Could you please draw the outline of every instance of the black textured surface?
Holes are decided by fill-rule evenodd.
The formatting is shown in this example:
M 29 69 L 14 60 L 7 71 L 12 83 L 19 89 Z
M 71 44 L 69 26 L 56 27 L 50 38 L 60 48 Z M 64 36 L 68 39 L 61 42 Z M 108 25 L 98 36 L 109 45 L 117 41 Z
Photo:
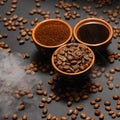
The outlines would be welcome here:
M 71 107 L 67 107 L 66 100 L 62 100 L 58 102 L 52 101 L 53 102 L 49 104 L 45 104 L 51 114 L 58 116 L 66 116 L 68 117 L 69 120 L 71 119 L 71 116 L 67 116 L 67 112 L 68 109 L 72 108 L 74 109 L 77 104 L 82 104 L 84 107 L 84 109 L 85 110 L 81 111 L 92 117 L 96 120 L 99 120 L 97 116 L 93 115 L 95 110 L 91 104 L 90 106 L 90 100 L 94 100 L 97 96 L 102 98 L 102 100 L 100 103 L 100 108 L 99 108 L 105 115 L 105 116 L 104 120 L 111 120 L 113 119 L 109 116 L 107 111 L 105 111 L 104 101 L 106 100 L 110 100 L 112 104 L 112 108 L 116 111 L 116 113 L 120 110 L 115 110 L 116 101 L 111 97 L 114 95 L 119 95 L 120 97 L 120 88 L 115 88 L 115 87 L 111 90 L 109 90 L 106 84 L 107 80 L 104 76 L 104 72 L 102 76 L 95 79 L 89 78 L 91 79 L 87 82 L 99 82 L 103 87 L 103 91 L 101 92 L 95 93 L 91 93 L 89 94 L 89 98 L 86 100 L 82 100 L 79 102 L 74 102 L 72 106 Z M 7 33 L 8 37 L 4 39 L 0 39 L 0 41 L 3 41 L 7 43 L 13 52 L 24 53 L 29 53 L 31 58 L 24 60 L 29 63 L 34 60 L 39 60 L 38 55 L 37 57 L 38 51 L 34 44 L 29 41 L 26 41 L 24 45 L 19 45 L 19 44 L 16 38 L 19 34 L 19 30 L 13 31 L 9 31 L 3 26 L 3 22 L 0 22 L 0 34 Z M 19 118 L 20 117 L 24 114 L 26 114 L 28 118 L 28 120 L 34 120 L 32 119 L 38 120 L 42 120 L 41 115 L 41 110 L 38 106 L 41 96 L 34 95 L 36 96 L 32 99 L 20 98 L 23 99 L 26 103 L 26 109 L 22 111 L 18 111 L 16 108 L 17 104 L 17 99 L 13 106 L 7 106 L 10 110 L 10 116 L 14 113 L 18 113 Z M 104 6 L 103 8 L 95 9 L 95 3 L 97 2 L 86 2 L 86 0 L 65 0 L 68 2 L 74 1 L 80 5 L 80 10 L 74 9 L 79 13 L 80 13 L 81 17 L 79 18 L 74 19 L 66 20 L 72 27 L 73 28 L 76 23 L 80 20 L 83 19 L 89 15 L 82 10 L 82 6 L 92 6 L 91 10 L 99 12 L 97 13 L 99 14 L 95 17 L 103 16 L 107 21 L 107 15 L 106 15 L 102 13 L 103 9 L 114 9 L 116 5 L 120 5 L 120 1 L 118 0 L 114 0 L 112 6 Z M 36 15 L 29 15 L 29 11 L 33 9 L 36 9 L 34 0 L 18 0 L 16 11 L 11 14 L 14 15 L 22 16 L 29 21 L 24 25 L 29 28 L 33 28 L 34 27 L 30 25 L 30 21 L 34 19 L 36 16 L 39 20 L 40 21 L 45 19 L 40 15 L 34 14 Z M 50 18 L 55 18 L 55 14 L 54 11 L 58 8 L 55 8 L 54 4 L 59 2 L 57 1 L 59 0 L 46 0 L 44 1 L 40 0 L 41 6 L 40 8 L 51 13 Z M 106 58 L 105 59 L 106 53 L 98 53 L 97 60 L 101 62 L 106 68 L 105 74 L 106 73 L 107 73 L 109 69 L 118 66 L 120 67 L 120 63 L 116 60 L 114 63 L 110 64 Z M 35 74 L 35 75 L 43 81 L 43 88 L 50 93 L 51 91 L 47 81 L 53 77 L 48 74 L 49 73 L 43 73 L 40 71 Z M 11 4 L 11 0 L 9 0 L 4 4 L 6 5 L 0 6 L 0 15 L 3 17 L 10 17 L 5 15 L 5 11 L 9 10 Z M 117 48 L 117 42 L 120 38 L 114 39 L 113 37 L 112 42 L 108 48 L 108 51 L 120 52 Z M 114 75 L 115 79 L 114 83 L 118 83 L 120 86 L 120 74 L 116 72 Z M 3 120 L 3 116 L 4 112 L 3 113 L 3 108 L 0 108 L 0 120 Z M 64 16 L 64 12 L 66 12 L 62 9 L 60 9 L 60 14 L 63 20 L 65 20 Z M 61 85 L 64 90 L 64 86 L 68 86 L 63 82 Z M 80 112 L 78 115 L 77 120 L 80 120 Z M 119 120 L 120 118 L 117 117 L 113 120 Z M 35 94 L 35 88 L 33 87 L 32 89 Z M 111 22 L 110 24 L 114 26 L 115 24 Z M 75 86 L 79 88 L 79 85 Z M 118 27 L 120 24 L 117 24 Z M 80 82 L 80 86 L 81 88 L 81 84 Z M 8 120 L 11 120 L 11 116 L 10 119 Z

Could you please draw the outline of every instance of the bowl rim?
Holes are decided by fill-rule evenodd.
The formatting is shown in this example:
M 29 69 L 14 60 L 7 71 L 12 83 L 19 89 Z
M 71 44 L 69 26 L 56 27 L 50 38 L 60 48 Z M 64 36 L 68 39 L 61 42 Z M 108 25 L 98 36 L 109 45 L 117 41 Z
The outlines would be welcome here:
M 111 41 L 113 36 L 113 29 L 111 25 L 106 21 L 104 19 L 98 18 L 86 18 L 82 20 L 81 20 L 77 23 L 76 24 L 73 29 L 73 34 L 76 40 L 81 43 L 91 47 L 94 46 L 92 47 L 99 46 L 103 45 Z M 81 26 L 82 26 L 87 23 L 89 23 L 90 22 L 95 22 L 104 26 L 108 29 L 109 33 L 109 34 L 108 38 L 104 41 L 96 44 L 92 44 L 84 42 L 78 38 L 77 33 L 77 32 L 80 27 Z
M 56 49 L 53 53 L 51 59 L 52 64 L 55 70 L 62 74 L 67 75 L 73 76 L 82 74 L 89 70 L 94 64 L 95 60 L 95 55 L 92 49 L 89 47 L 83 44 L 79 43 L 68 43 L 66 44 L 65 44 Z M 88 48 L 91 53 L 92 53 L 93 57 L 91 63 L 87 68 L 82 71 L 75 73 L 71 73 L 65 72 L 61 70 L 55 65 L 54 60 L 54 54 L 58 52 L 59 52 L 60 49 L 63 48 L 69 44 L 78 44 L 87 48 Z
M 73 31 L 71 25 L 65 21 L 64 20 L 55 18 L 56 19 L 49 19 L 43 20 L 36 24 L 37 25 L 33 28 L 32 33 L 32 38 L 35 43 L 40 46 L 46 48 L 56 48 L 68 42 L 72 37 Z M 41 25 L 47 22 L 52 22 L 50 21 L 59 22 L 60 22 L 65 25 L 69 28 L 69 33 L 70 31 L 69 37 L 62 43 L 58 45 L 50 46 L 43 44 L 37 41 L 35 37 L 35 33 L 37 28 Z

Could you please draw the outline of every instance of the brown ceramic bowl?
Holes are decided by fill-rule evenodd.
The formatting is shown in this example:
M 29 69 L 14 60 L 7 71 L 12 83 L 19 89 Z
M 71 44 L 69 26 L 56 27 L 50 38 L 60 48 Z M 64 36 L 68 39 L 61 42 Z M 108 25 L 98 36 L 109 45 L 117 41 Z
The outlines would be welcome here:
M 85 44 L 75 43 L 68 43 L 64 45 L 63 45 L 55 50 L 53 54 L 52 55 L 52 59 L 51 57 L 52 64 L 55 70 L 57 71 L 58 75 L 62 76 L 69 79 L 70 78 L 74 79 L 79 77 L 87 75 L 87 72 L 88 74 L 95 61 L 95 57 L 94 53 L 89 47 L 84 45 Z
M 88 18 L 84 19 L 78 22 L 74 27 L 73 33 L 76 40 L 82 44 L 86 45 L 94 49 L 94 50 L 98 50 L 101 51 L 106 49 L 111 41 L 112 40 L 113 32 L 112 26 L 107 22 L 105 20 L 98 18 Z
M 46 19 L 48 20 L 44 20 L 38 23 L 34 28 L 32 32 L 32 37 L 34 42 L 37 47 L 41 52 L 43 55 L 48 56 L 49 56 L 49 52 L 51 56 L 51 54 L 56 48 L 70 41 L 70 40 L 72 36 L 72 29 L 71 27 L 66 21 L 58 19 Z

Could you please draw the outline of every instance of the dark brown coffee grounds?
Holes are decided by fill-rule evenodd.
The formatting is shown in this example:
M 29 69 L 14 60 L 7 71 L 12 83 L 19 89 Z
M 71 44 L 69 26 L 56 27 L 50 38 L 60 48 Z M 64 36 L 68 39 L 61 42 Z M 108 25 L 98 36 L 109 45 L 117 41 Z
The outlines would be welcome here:
M 53 46 L 61 44 L 67 40 L 69 38 L 70 32 L 69 28 L 63 23 L 62 23 L 58 21 L 49 21 L 51 22 L 46 22 L 41 25 L 36 29 L 35 33 L 35 37 L 39 43 L 45 45 L 49 46 Z

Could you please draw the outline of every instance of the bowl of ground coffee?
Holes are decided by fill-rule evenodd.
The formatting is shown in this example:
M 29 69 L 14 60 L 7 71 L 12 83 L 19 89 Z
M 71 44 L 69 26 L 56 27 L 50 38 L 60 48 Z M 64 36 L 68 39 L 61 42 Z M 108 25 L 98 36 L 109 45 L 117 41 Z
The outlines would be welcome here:
M 33 40 L 38 49 L 40 50 L 43 55 L 48 56 L 50 52 L 51 53 L 58 47 L 70 41 L 70 40 L 72 36 L 72 29 L 71 27 L 66 21 L 58 19 L 46 19 L 48 20 L 44 20 L 40 22 L 33 28 L 32 35 Z
M 52 64 L 55 70 L 57 71 L 58 75 L 65 76 L 63 77 L 70 78 L 77 78 L 81 76 L 86 75 L 86 73 L 88 73 L 93 65 L 95 60 L 95 56 L 93 51 L 87 46 L 83 45 L 85 44 L 75 43 L 68 43 L 64 45 L 63 45 L 55 50 L 53 54 L 52 55 L 52 59 L 51 57 Z
M 82 44 L 84 44 L 90 47 L 94 50 L 97 50 L 102 51 L 106 49 L 111 42 L 113 34 L 113 30 L 111 25 L 109 23 L 102 19 L 98 18 L 88 18 L 84 19 L 78 22 L 74 27 L 73 33 L 76 40 Z

